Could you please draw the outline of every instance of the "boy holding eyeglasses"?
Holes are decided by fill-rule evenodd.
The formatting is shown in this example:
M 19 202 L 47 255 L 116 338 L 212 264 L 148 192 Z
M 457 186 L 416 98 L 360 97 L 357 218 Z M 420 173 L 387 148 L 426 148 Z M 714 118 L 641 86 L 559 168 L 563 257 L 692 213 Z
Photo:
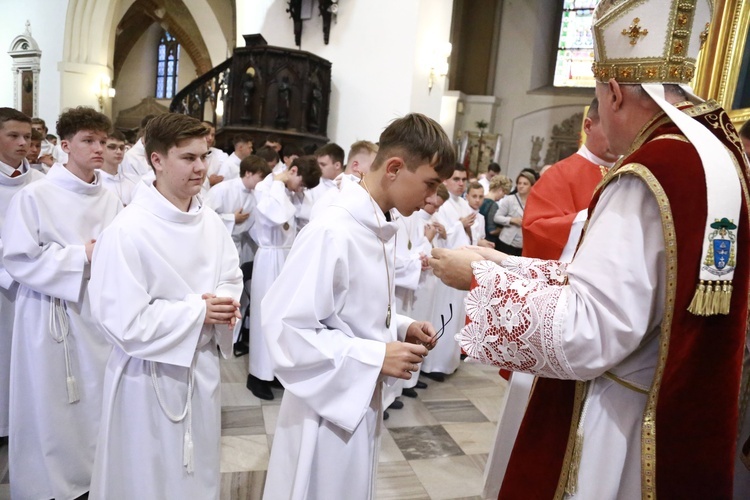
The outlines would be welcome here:
M 393 208 L 406 217 L 424 206 L 439 184 L 453 171 L 455 159 L 452 143 L 438 123 L 420 114 L 411 114 L 392 122 L 380 136 L 380 148 L 371 168 L 360 183 L 345 183 L 335 201 L 301 231 L 279 276 L 262 303 L 262 310 L 275 312 L 261 318 L 276 376 L 286 388 L 273 442 L 264 496 L 266 500 L 282 499 L 373 498 L 383 409 L 383 385 L 410 378 L 434 344 L 436 333 L 432 325 L 397 314 L 395 291 L 395 235 L 399 227 L 392 215 Z

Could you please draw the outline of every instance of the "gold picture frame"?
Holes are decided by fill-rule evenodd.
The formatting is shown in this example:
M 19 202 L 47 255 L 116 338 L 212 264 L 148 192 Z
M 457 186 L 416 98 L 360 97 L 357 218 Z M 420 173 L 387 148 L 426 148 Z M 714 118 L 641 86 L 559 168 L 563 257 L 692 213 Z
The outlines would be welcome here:
M 750 119 L 750 108 L 732 109 L 745 51 L 750 51 L 750 46 L 745 46 L 748 35 L 750 12 L 750 0 L 715 0 L 714 5 L 714 14 L 708 37 L 699 57 L 698 69 L 694 83 L 694 88 L 697 94 L 707 99 L 715 99 L 727 112 L 737 128 Z

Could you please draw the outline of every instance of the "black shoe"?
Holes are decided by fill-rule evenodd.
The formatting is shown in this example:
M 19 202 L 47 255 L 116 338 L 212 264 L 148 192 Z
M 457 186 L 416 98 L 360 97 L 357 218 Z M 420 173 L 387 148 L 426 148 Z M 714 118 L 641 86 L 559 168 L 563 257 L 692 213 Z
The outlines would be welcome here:
M 388 420 L 389 418 L 389 414 L 387 410 L 386 409 L 383 413 L 383 420 Z
M 416 389 L 426 389 L 428 386 L 429 385 L 421 381 L 418 381 L 415 386 Z
M 415 389 L 411 388 L 404 388 L 402 392 L 402 396 L 408 397 L 411 398 L 416 398 L 419 396 L 418 395 Z
M 444 382 L 445 380 L 445 374 L 441 372 L 422 372 L 421 375 L 431 379 L 438 382 Z
M 250 374 L 249 374 L 247 378 L 247 382 L 246 386 L 254 395 L 260 399 L 267 400 L 273 400 L 274 396 L 271 390 L 270 382 L 258 379 L 258 378 Z
M 468 356 L 467 354 L 463 353 L 460 354 L 460 359 L 461 361 L 465 360 Z
M 237 341 L 233 346 L 233 353 L 235 357 L 240 357 L 249 353 L 249 347 L 247 343 L 241 341 Z
M 281 389 L 282 389 L 283 391 L 284 387 L 280 381 L 275 377 L 274 377 L 273 381 L 272 381 L 269 383 L 271 387 Z
M 394 401 L 388 408 L 388 409 L 397 410 L 402 409 L 404 405 L 404 404 L 402 401 L 398 400 L 394 400 Z

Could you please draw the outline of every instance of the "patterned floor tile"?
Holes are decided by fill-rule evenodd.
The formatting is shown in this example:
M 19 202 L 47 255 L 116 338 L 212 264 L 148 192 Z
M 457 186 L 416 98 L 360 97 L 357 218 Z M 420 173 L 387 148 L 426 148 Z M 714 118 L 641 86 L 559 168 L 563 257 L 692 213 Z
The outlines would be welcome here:
M 230 472 L 221 474 L 221 500 L 261 500 L 266 477 L 266 471 L 250 471 L 248 472 Z
M 467 398 L 463 400 L 433 401 L 426 401 L 424 404 L 432 415 L 441 423 L 483 422 L 488 421 L 487 417 L 472 404 Z
M 383 429 L 381 436 L 381 441 L 380 445 L 379 458 L 379 463 L 388 462 L 401 462 L 406 460 L 403 455 L 388 429 Z
M 390 429 L 397 427 L 413 427 L 423 425 L 435 425 L 439 423 L 419 398 L 414 399 L 408 398 L 401 398 L 404 404 L 403 408 L 399 410 L 389 410 L 389 419 L 385 422 L 385 426 Z
M 221 409 L 222 429 L 221 436 L 256 435 L 266 435 L 266 430 L 264 424 L 262 409 L 259 407 L 249 407 L 234 406 Z
M 381 463 L 379 466 L 376 487 L 376 498 L 379 500 L 430 500 L 423 486 L 407 461 L 401 461 L 399 462 Z
M 443 426 L 446 431 L 461 448 L 465 454 L 469 455 L 482 454 L 487 454 L 493 446 L 497 424 L 493 422 L 481 422 L 479 423 L 468 423 L 444 424 Z
M 267 470 L 269 457 L 269 452 L 267 436 L 263 435 L 253 435 L 249 436 L 222 436 L 221 441 L 221 472 L 239 472 Z
M 449 457 L 410 461 L 409 463 L 432 500 L 445 500 L 480 495 L 483 487 L 483 466 L 481 458 L 473 456 L 455 456 Z
M 438 425 L 436 426 L 404 427 L 389 429 L 389 430 L 395 442 L 407 460 L 412 460 L 463 455 L 464 453 L 460 447 L 442 426 Z

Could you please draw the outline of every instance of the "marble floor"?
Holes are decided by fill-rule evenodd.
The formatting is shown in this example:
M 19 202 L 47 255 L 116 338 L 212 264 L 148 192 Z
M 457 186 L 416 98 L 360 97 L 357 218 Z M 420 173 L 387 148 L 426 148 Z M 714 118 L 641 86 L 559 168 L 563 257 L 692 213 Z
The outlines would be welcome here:
M 491 446 L 506 387 L 505 381 L 498 376 L 495 368 L 463 363 L 458 371 L 441 383 L 422 378 L 428 385 L 416 399 L 402 397 L 403 409 L 389 411 L 390 417 L 385 423 L 386 430 L 382 437 L 377 486 L 377 499 L 480 499 L 484 467 Z M 274 389 L 276 400 L 262 401 L 254 397 L 245 387 L 247 357 L 222 361 L 222 419 L 221 500 L 248 500 L 261 498 L 276 421 L 283 391 Z M 0 500 L 9 499 L 7 444 L 0 447 Z

